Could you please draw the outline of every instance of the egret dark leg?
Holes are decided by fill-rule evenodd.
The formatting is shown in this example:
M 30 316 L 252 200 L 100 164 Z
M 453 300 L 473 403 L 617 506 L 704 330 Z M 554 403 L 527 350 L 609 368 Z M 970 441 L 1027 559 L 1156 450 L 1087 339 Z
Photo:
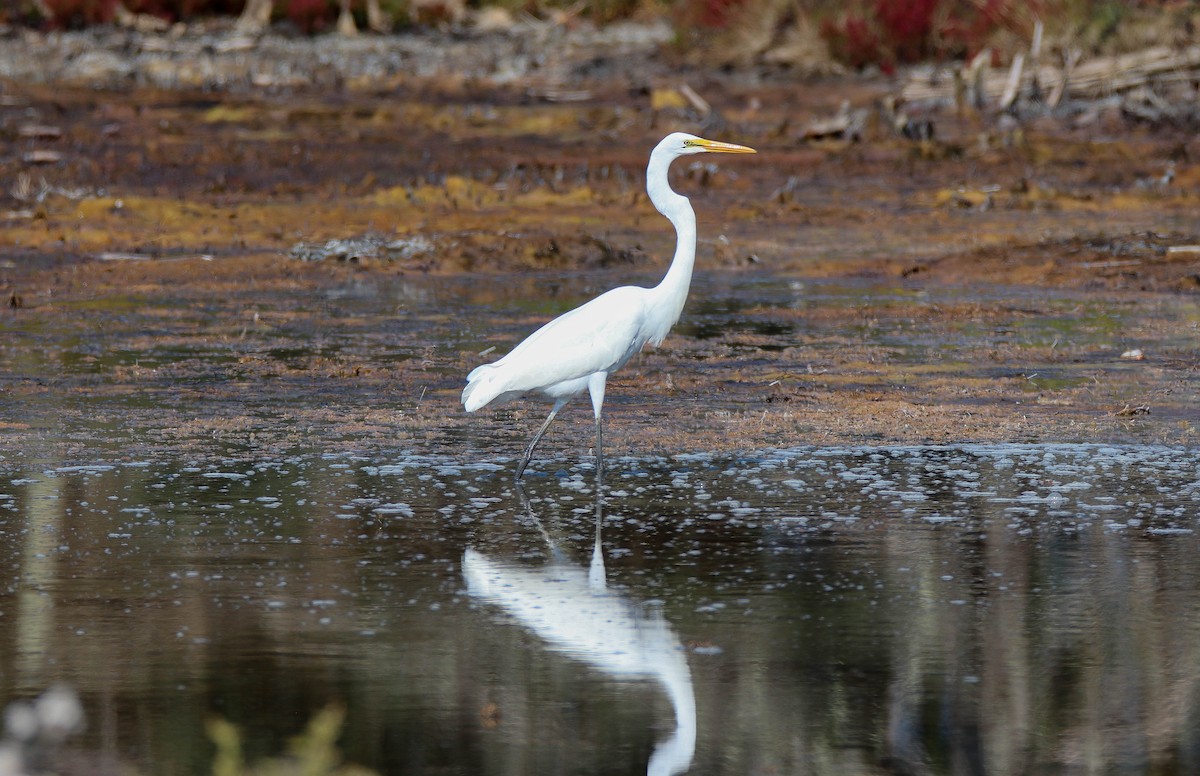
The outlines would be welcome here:
M 605 392 L 607 373 L 602 372 L 592 375 L 589 379 L 588 387 L 593 407 L 596 426 L 596 445 L 595 449 L 596 459 L 597 485 L 598 490 L 602 485 L 603 473 L 603 459 L 602 408 Z
M 595 447 L 596 461 L 597 485 L 601 485 L 603 477 L 603 455 L 602 451 L 603 447 L 602 420 L 598 415 L 595 420 L 596 430 L 596 449 Z
M 522 483 L 518 480 L 515 484 L 515 489 L 529 521 L 532 523 L 539 523 L 535 515 L 534 516 L 532 505 Z
M 516 470 L 515 479 L 520 481 L 538 443 L 547 430 L 565 402 L 556 402 L 545 421 L 535 434 L 532 440 L 526 449 L 520 461 Z

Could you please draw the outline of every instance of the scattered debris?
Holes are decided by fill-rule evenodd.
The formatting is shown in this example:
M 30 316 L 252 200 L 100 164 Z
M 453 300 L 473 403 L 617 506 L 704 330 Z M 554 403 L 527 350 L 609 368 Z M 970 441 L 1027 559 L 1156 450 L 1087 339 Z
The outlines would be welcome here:
M 299 243 L 290 250 L 290 255 L 303 261 L 315 262 L 330 259 L 343 262 L 357 262 L 368 260 L 406 261 L 431 253 L 434 249 L 434 244 L 428 239 L 418 235 L 388 241 L 378 236 L 367 235 L 354 238 L 334 239 L 321 243 Z
M 689 85 L 685 83 L 679 87 L 679 92 L 690 105 L 703 117 L 709 116 L 712 112 L 712 106 L 705 100 Z
M 63 153 L 54 150 L 38 149 L 23 153 L 22 158 L 23 162 L 34 165 L 53 164 L 60 162 L 64 157 Z
M 1105 270 L 1139 266 L 1143 261 L 1136 259 L 1128 259 L 1126 260 L 1113 260 L 1091 261 L 1079 262 L 1075 265 L 1080 269 L 1089 270 Z
M 852 110 L 849 101 L 843 101 L 837 114 L 832 117 L 824 119 L 818 119 L 810 122 L 801 135 L 802 139 L 809 140 L 831 138 L 839 138 L 854 142 L 861 141 L 871 111 L 865 108 Z
M 62 130 L 58 127 L 46 125 L 30 124 L 24 124 L 19 127 L 17 131 L 18 137 L 25 139 L 48 140 L 56 140 L 62 138 Z
M 582 233 L 578 235 L 553 237 L 533 250 L 534 267 L 545 268 L 561 266 L 594 267 L 624 266 L 638 263 L 644 257 L 639 250 L 626 247 L 594 235 Z M 495 263 L 499 255 L 506 251 L 503 247 L 498 251 L 495 246 L 490 246 L 492 256 L 491 261 Z
M 171 27 L 171 23 L 160 17 L 151 14 L 137 13 L 129 11 L 121 1 L 115 4 L 115 20 L 118 25 L 144 33 L 162 33 L 168 31 Z
M 528 88 L 526 94 L 532 98 L 538 99 L 553 103 L 585 102 L 592 99 L 593 91 L 586 89 L 572 89 L 549 86 L 537 86 Z
M 144 254 L 113 252 L 103 252 L 96 254 L 95 258 L 99 261 L 108 261 L 112 262 L 121 261 L 146 261 L 151 259 L 151 256 Z
M 973 189 L 960 188 L 954 189 L 944 189 L 936 193 L 934 201 L 937 206 L 951 206 L 958 208 L 985 211 L 992 209 L 995 204 L 995 196 L 1000 193 L 1002 189 L 999 185 L 991 185 Z
M 1015 53 L 1007 72 L 986 72 L 986 60 L 979 57 L 949 73 L 943 64 L 914 67 L 900 93 L 899 102 L 930 107 L 994 106 L 1000 112 L 1011 111 L 1034 115 L 1070 106 L 1069 113 L 1082 116 L 1096 106 L 1112 100 L 1125 116 L 1155 124 L 1170 123 L 1195 126 L 1200 123 L 1200 107 L 1197 85 L 1200 80 L 1200 44 L 1180 49 L 1158 46 L 1126 54 L 1098 57 L 1085 61 L 1077 50 L 1065 50 L 1058 65 L 1043 63 L 1040 57 L 1040 28 L 1038 24 L 1029 53 Z M 1044 93 L 1045 85 L 1050 85 L 1049 94 Z
M 45 177 L 39 176 L 39 180 L 35 183 L 32 175 L 22 172 L 17 175 L 15 180 L 9 189 L 9 195 L 20 202 L 36 202 L 40 203 L 51 197 L 61 197 L 71 200 L 78 200 L 95 195 L 94 190 L 86 187 L 67 188 L 50 184 Z M 9 212 L 8 218 L 36 217 L 36 213 L 22 210 Z
M 294 37 L 264 34 L 266 23 L 243 27 L 195 24 L 177 25 L 166 31 L 100 26 L 77 31 L 0 36 L 0 79 L 13 84 L 61 83 L 120 89 L 134 86 L 211 89 L 223 92 L 263 88 L 317 89 L 361 84 L 383 90 L 412 79 L 453 73 L 456 78 L 489 80 L 495 83 L 527 82 L 533 78 L 545 79 L 547 94 L 575 91 L 565 87 L 573 73 L 603 71 L 606 83 L 623 82 L 632 88 L 646 83 L 649 67 L 662 61 L 658 53 L 675 35 L 668 22 L 620 22 L 599 26 L 584 18 L 571 18 L 568 23 L 547 22 L 522 13 L 512 20 L 491 19 L 500 29 L 474 28 L 463 24 L 419 35 Z M 653 73 L 666 73 L 666 64 L 658 64 Z M 270 0 L 264 4 L 269 21 Z M 452 15 L 458 12 L 440 2 Z
M 672 110 L 683 111 L 692 110 L 702 119 L 706 119 L 714 113 L 711 105 L 686 83 L 676 88 L 657 88 L 650 90 L 651 109 L 655 111 Z

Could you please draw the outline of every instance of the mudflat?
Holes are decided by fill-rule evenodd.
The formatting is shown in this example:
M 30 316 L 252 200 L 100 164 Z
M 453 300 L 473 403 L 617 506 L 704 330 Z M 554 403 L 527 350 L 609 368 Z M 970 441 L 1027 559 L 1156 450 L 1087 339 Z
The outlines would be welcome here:
M 547 409 L 541 402 L 520 401 L 485 417 L 464 416 L 457 398 L 469 367 L 503 353 L 543 321 L 615 285 L 656 283 L 670 258 L 674 236 L 642 190 L 645 159 L 657 139 L 676 129 L 756 147 L 755 158 L 682 160 L 673 169 L 675 187 L 697 208 L 701 243 L 695 284 L 682 320 L 660 349 L 645 352 L 611 380 L 606 409 L 610 455 L 750 451 L 798 445 L 1018 442 L 1195 443 L 1200 277 L 1200 143 L 1183 128 L 1147 126 L 1117 112 L 1008 121 L 981 112 L 945 110 L 929 117 L 934 137 L 913 141 L 894 129 L 882 108 L 895 83 L 856 75 L 811 80 L 674 70 L 650 57 L 646 72 L 574 66 L 547 85 L 530 73 L 508 81 L 435 72 L 255 83 L 224 89 L 127 77 L 123 89 L 76 80 L 6 82 L 0 114 L 11 149 L 0 160 L 5 247 L 1 259 L 0 439 L 8 450 L 60 459 L 98 448 L 133 457 L 225 440 L 279 452 L 319 442 L 334 451 L 410 450 L 467 457 L 512 457 Z M 577 454 L 591 413 L 566 412 L 543 451 Z M 805 131 L 845 102 L 864 112 L 865 124 L 852 138 Z

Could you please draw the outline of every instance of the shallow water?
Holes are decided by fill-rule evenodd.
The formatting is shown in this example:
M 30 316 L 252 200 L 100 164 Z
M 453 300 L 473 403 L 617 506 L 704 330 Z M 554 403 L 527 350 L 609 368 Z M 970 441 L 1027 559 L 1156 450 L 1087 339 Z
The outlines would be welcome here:
M 258 456 L 332 449 L 371 452 L 389 444 L 430 455 L 492 456 L 517 451 L 546 407 L 535 400 L 468 417 L 457 404 L 464 375 L 471 367 L 505 352 L 539 324 L 616 284 L 655 282 L 655 273 L 543 273 L 497 277 L 484 284 L 468 276 L 399 277 L 353 271 L 316 284 L 263 289 L 238 279 L 216 295 L 173 283 L 156 293 L 112 294 L 91 301 L 69 300 L 37 314 L 11 313 L 0 322 L 0 383 L 13 400 L 0 403 L 0 430 L 13 442 L 0 455 L 25 463 L 187 455 L 205 451 L 212 436 Z M 700 272 L 683 318 L 662 347 L 642 355 L 614 377 L 605 407 L 613 444 L 622 452 L 747 449 L 821 441 L 1089 441 L 1191 443 L 1195 438 L 1197 383 L 1193 378 L 1197 307 L 1187 297 L 1117 297 L 1101 300 L 1059 289 L 926 287 L 866 280 L 814 280 L 779 275 Z M 549 454 L 587 451 L 564 432 L 587 414 L 578 401 L 542 443 Z M 1145 405 L 1151 411 L 1123 421 L 1116 413 Z M 1121 356 L 1137 348 L 1142 361 Z
M 5 699 L 31 696 L 58 680 L 80 690 L 91 724 L 79 743 L 159 774 L 210 772 L 204 719 L 218 713 L 243 727 L 249 756 L 276 755 L 317 709 L 341 701 L 348 711 L 342 745 L 348 759 L 384 773 L 1032 773 L 1195 773 L 1200 764 L 1200 554 L 1195 529 L 1200 497 L 1200 452 L 1155 446 L 978 445 L 787 449 L 745 457 L 613 458 L 599 505 L 589 461 L 543 459 L 521 491 L 505 465 L 396 453 L 379 457 L 309 454 L 271 461 L 240 455 L 67 465 L 0 463 L 0 669 Z

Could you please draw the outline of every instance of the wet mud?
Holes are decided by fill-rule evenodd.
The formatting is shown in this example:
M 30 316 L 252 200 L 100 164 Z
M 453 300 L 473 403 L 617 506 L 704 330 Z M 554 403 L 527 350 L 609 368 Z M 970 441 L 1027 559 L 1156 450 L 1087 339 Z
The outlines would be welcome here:
M 259 91 L 99 90 L 72 84 L 5 83 L 0 128 L 10 143 L 0 162 L 5 250 L 1 260 L 0 433 L 16 455 L 61 459 L 99 448 L 121 456 L 202 447 L 216 438 L 251 449 L 409 450 L 490 460 L 512 458 L 546 409 L 534 401 L 467 418 L 456 401 L 466 372 L 488 352 L 502 353 L 543 321 L 616 284 L 657 282 L 675 238 L 643 193 L 647 152 L 662 134 L 678 128 L 759 148 L 758 157 L 676 163 L 674 185 L 694 201 L 702 235 L 696 280 L 682 321 L 660 349 L 644 353 L 611 381 L 606 410 L 614 455 L 752 450 L 807 444 L 1012 442 L 1195 442 L 1200 277 L 1200 146 L 1190 134 L 1107 116 L 1083 127 L 1061 119 L 1015 124 L 977 115 L 935 115 L 936 139 L 914 142 L 890 130 L 878 106 L 892 85 L 856 77 L 810 83 L 688 72 L 687 80 L 714 108 L 705 116 L 670 96 L 679 79 L 657 70 L 643 85 L 576 79 L 570 98 L 520 85 L 434 77 Z M 871 109 L 871 121 L 860 139 L 804 139 L 804 126 L 835 111 L 844 99 Z M 545 441 L 545 455 L 583 457 L 588 415 L 577 409 Z

